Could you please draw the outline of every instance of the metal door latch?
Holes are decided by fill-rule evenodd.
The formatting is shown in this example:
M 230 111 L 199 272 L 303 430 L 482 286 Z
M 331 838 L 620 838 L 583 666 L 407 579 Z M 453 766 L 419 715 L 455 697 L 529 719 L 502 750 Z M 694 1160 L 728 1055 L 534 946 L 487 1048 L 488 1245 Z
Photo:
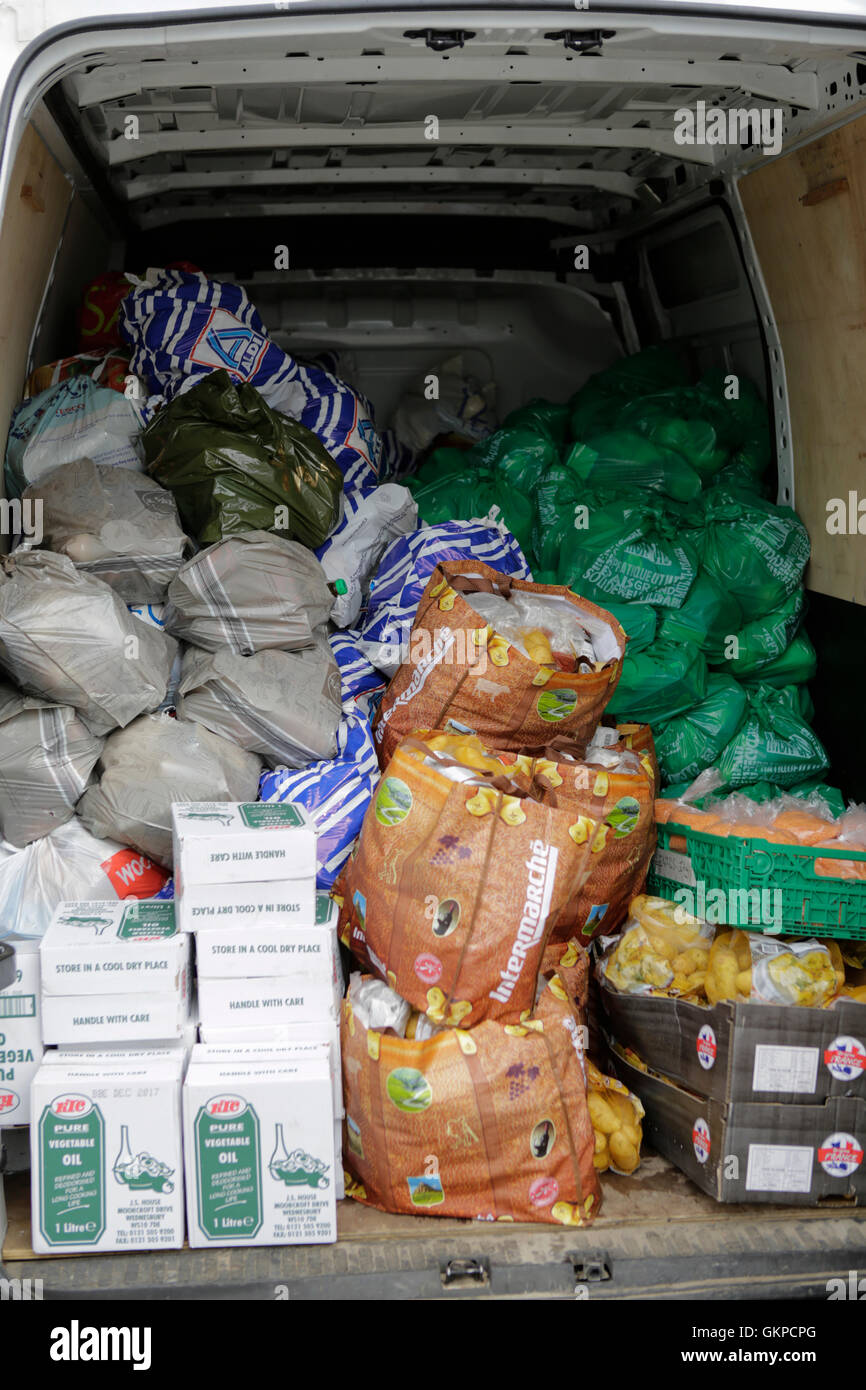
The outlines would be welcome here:
M 615 36 L 615 31 L 599 30 L 576 31 L 572 30 L 564 30 L 545 34 L 545 38 L 551 40 L 561 40 L 566 48 L 581 54 L 598 54 L 605 40 Z
M 605 1255 L 590 1257 L 573 1255 L 569 1257 L 573 1266 L 575 1282 L 583 1284 L 603 1282 L 612 1279 L 612 1266 L 609 1257 Z
M 490 1282 L 490 1273 L 489 1260 L 485 1257 L 459 1257 L 440 1262 L 440 1276 L 443 1287 L 451 1288 L 488 1286 Z
M 463 48 L 466 40 L 476 37 L 475 32 L 459 30 L 443 31 L 431 29 L 406 31 L 404 37 L 411 39 L 424 39 L 427 47 L 437 52 L 442 52 L 457 48 Z

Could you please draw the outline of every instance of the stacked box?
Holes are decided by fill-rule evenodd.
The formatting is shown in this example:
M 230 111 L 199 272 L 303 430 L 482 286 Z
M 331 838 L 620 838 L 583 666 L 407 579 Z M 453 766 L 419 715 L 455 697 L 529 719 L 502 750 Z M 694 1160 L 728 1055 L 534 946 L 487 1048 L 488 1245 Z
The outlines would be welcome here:
M 30 1129 L 32 1242 L 35 1253 L 87 1253 L 181 1248 L 184 1237 L 181 1104 L 184 1057 L 181 1049 L 167 1049 L 161 1057 L 109 1053 L 101 1059 L 58 1061 L 40 1068 L 32 1084 L 32 1121 Z
M 0 992 L 0 1128 L 27 1125 L 30 1120 L 30 1088 L 43 1057 L 44 1047 L 42 1033 L 39 940 L 16 939 L 12 942 L 15 952 L 15 981 Z
M 45 1043 L 58 1045 L 134 1043 L 181 1040 L 189 1021 L 190 939 L 177 928 L 173 903 L 152 900 L 139 902 L 66 902 L 59 905 L 40 946 L 43 1036 Z

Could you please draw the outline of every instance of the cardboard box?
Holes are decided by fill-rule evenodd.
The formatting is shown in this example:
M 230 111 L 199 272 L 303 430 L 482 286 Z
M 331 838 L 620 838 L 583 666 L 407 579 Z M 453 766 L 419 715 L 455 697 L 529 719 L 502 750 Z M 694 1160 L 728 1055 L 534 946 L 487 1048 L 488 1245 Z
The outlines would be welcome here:
M 329 1047 L 334 1103 L 334 1115 L 339 1118 L 344 1115 L 341 1057 L 340 1023 L 338 1018 L 301 1023 L 260 1025 L 245 1025 L 234 1027 L 201 1025 L 200 1032 L 202 1044 L 279 1044 L 291 1046 L 307 1042 L 324 1043 Z
M 163 1060 L 42 1066 L 32 1086 L 31 1163 L 32 1245 L 37 1253 L 92 1253 L 110 1250 L 176 1249 L 182 1246 L 184 1237 L 184 1208 L 182 1167 L 181 1092 L 183 1057 L 167 1055 Z
M 191 1247 L 329 1243 L 336 1240 L 336 1184 L 330 1068 L 323 1056 L 266 1061 L 243 1058 L 225 1062 L 211 1061 L 191 1064 L 183 1088 L 185 1157 L 189 1243 Z
M 179 993 L 181 975 L 189 964 L 189 938 L 178 930 L 172 901 L 101 902 L 78 901 L 60 903 L 40 944 L 43 996 L 66 995 L 80 996 Z
M 179 872 L 175 880 L 176 904 L 180 929 L 191 934 L 202 928 L 240 930 L 267 922 L 281 927 L 310 926 L 314 923 L 316 905 L 315 876 L 290 880 L 188 886 Z
M 15 982 L 0 992 L 0 1127 L 24 1126 L 30 1122 L 30 1087 L 41 1063 L 44 1051 L 42 1031 L 39 940 L 15 939 L 12 943 L 15 950 Z
M 829 1097 L 854 1096 L 866 1100 L 866 1006 L 849 999 L 828 1010 L 756 1003 L 721 1003 L 707 1008 L 678 999 L 619 993 L 603 983 L 598 992 L 610 1035 L 621 1045 L 633 1048 L 649 1066 L 699 1094 L 721 1101 L 737 1100 L 821 1104 Z
M 78 1044 L 146 1043 L 181 1039 L 188 1023 L 189 1001 L 187 990 L 187 973 L 185 969 L 182 973 L 177 993 L 98 995 L 56 995 L 43 997 L 42 1020 L 44 1042 L 57 1045 Z
M 229 932 L 223 928 L 198 930 L 196 937 L 196 965 L 198 978 L 234 978 L 241 976 L 252 978 L 288 976 L 293 979 L 309 981 L 314 984 L 326 980 L 337 986 L 336 941 L 332 933 L 319 927 L 289 928 L 279 925 L 260 925 Z
M 175 871 L 179 874 L 182 892 L 195 885 L 257 883 L 297 880 L 315 883 L 317 869 L 315 828 L 304 808 L 292 803 L 202 803 L 175 803 L 172 808 Z
M 811 1206 L 836 1197 L 858 1205 L 866 1201 L 866 1166 L 863 1161 L 866 1138 L 866 1101 L 849 1097 L 829 1097 L 821 1103 L 758 1103 L 742 1100 L 722 1103 L 645 1073 L 613 1051 L 610 1059 L 613 1070 L 644 1105 L 643 1133 L 646 1140 L 716 1201 Z
M 336 1018 L 339 1014 L 340 1000 L 332 978 L 284 977 L 223 978 L 200 977 L 198 981 L 198 1000 L 201 1023 L 207 1026 L 230 1026 L 238 1024 L 313 1022 Z

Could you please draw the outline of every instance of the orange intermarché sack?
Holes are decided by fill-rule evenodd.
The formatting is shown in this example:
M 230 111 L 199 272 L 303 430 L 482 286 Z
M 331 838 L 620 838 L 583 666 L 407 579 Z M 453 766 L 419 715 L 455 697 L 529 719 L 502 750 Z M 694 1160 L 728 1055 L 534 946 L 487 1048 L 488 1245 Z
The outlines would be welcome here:
M 610 614 L 559 586 L 545 586 L 512 579 L 477 561 L 441 562 L 433 572 L 420 601 L 410 637 L 410 659 L 400 667 L 382 698 L 373 726 L 380 766 L 385 767 L 401 738 L 416 728 L 442 728 L 477 733 L 481 738 L 494 740 L 501 749 L 543 743 L 556 733 L 566 733 L 584 749 L 619 681 L 626 639 L 622 628 Z M 531 659 L 500 635 L 470 606 L 473 593 L 495 594 L 505 598 L 518 592 L 554 600 L 585 627 L 604 655 L 589 672 L 567 671 Z
M 588 749 L 585 762 L 577 758 L 575 745 L 562 736 L 545 747 L 517 753 L 486 748 L 475 735 L 452 735 L 436 731 L 418 733 L 416 737 L 438 753 L 489 773 L 506 773 L 525 789 L 527 795 L 553 807 L 573 807 L 572 822 L 578 814 L 598 825 L 590 840 L 590 874 L 581 888 L 575 892 L 552 926 L 552 940 L 562 940 L 575 934 L 585 943 L 601 930 L 609 934 L 626 918 L 629 900 L 641 891 L 656 842 L 654 815 L 654 770 L 645 752 L 633 752 L 620 741 L 609 749 Z M 608 766 L 617 759 L 620 766 Z
M 341 1033 L 346 1114 L 343 1149 L 347 1196 L 395 1213 L 583 1225 L 594 1217 L 601 1199 L 593 1158 L 595 1140 L 588 1113 L 581 1033 L 560 981 L 554 978 L 543 992 L 532 1017 L 520 1025 L 487 1020 L 470 1031 L 450 1028 L 420 1042 L 366 1029 L 354 1016 L 350 1000 L 344 1000 Z
M 519 778 L 473 770 L 436 753 L 416 738 L 408 738 L 396 749 L 365 817 L 354 856 L 347 862 L 336 890 L 343 900 L 340 916 L 340 938 L 366 966 L 434 1022 L 469 1028 L 486 1017 L 515 1019 L 533 1006 L 540 963 L 554 923 L 567 920 L 571 906 L 593 868 L 592 847 L 599 830 L 605 797 L 587 795 L 588 812 L 570 800 L 554 804 L 533 799 Z

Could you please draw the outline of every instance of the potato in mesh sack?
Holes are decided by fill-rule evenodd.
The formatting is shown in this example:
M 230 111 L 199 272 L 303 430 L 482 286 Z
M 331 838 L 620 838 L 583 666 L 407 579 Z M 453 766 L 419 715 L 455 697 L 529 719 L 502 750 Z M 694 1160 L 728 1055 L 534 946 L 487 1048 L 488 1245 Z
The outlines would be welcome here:
M 628 1177 L 639 1167 L 642 1136 L 641 1122 L 645 1112 L 641 1103 L 619 1080 L 605 1075 L 587 1058 L 588 1107 L 595 1138 L 594 1165 L 599 1173 L 609 1170 Z
M 417 736 L 439 756 L 496 776 L 506 774 L 524 788 L 527 796 L 554 807 L 571 806 L 576 813 L 570 833 L 579 844 L 585 834 L 590 840 L 590 873 L 585 883 L 571 898 L 553 924 L 552 939 L 561 940 L 576 933 L 586 942 L 601 930 L 611 932 L 625 917 L 629 901 L 641 889 L 655 845 L 652 771 L 637 753 L 623 747 L 618 738 L 613 746 L 590 744 L 583 758 L 578 745 L 562 735 L 545 746 L 514 752 L 485 747 L 477 736 L 430 731 Z M 590 821 L 597 828 L 590 834 Z
M 584 749 L 619 681 L 626 637 L 613 616 L 561 587 L 537 585 L 500 574 L 478 561 L 448 561 L 436 567 L 420 600 L 410 636 L 410 658 L 401 666 L 384 695 L 373 727 L 380 763 L 384 767 L 402 737 L 416 728 L 457 728 L 511 750 L 546 742 L 553 734 L 565 733 Z M 484 609 L 486 599 L 497 598 L 506 609 L 513 603 L 516 611 L 507 638 L 472 604 L 477 594 Z
M 664 899 L 641 895 L 630 903 L 629 920 L 620 937 L 611 941 L 602 939 L 603 953 L 600 969 L 605 981 L 621 992 L 643 994 L 663 993 L 671 995 L 691 996 L 703 994 L 714 928 L 685 912 L 681 906 Z
M 487 1019 L 471 1030 L 445 1028 L 419 1041 L 366 1027 L 367 1012 L 356 1004 L 358 976 L 353 976 L 343 1008 L 341 1038 L 346 1116 L 343 1147 L 347 1195 L 384 1210 L 400 1213 L 573 1225 L 586 1225 L 598 1211 L 601 1193 L 593 1161 L 594 1137 L 587 1107 L 583 1052 L 576 1018 L 568 1002 L 546 989 L 532 1015 L 521 1025 Z
M 355 854 L 346 864 L 336 889 L 344 901 L 340 916 L 341 938 L 370 969 L 435 1022 L 469 1028 L 485 1017 L 515 1017 L 533 1005 L 540 962 L 553 925 L 560 919 L 592 870 L 591 847 L 601 823 L 569 803 L 547 805 L 526 794 L 525 779 L 479 771 L 438 755 L 419 739 L 405 739 L 387 766 L 373 802 L 366 813 Z

